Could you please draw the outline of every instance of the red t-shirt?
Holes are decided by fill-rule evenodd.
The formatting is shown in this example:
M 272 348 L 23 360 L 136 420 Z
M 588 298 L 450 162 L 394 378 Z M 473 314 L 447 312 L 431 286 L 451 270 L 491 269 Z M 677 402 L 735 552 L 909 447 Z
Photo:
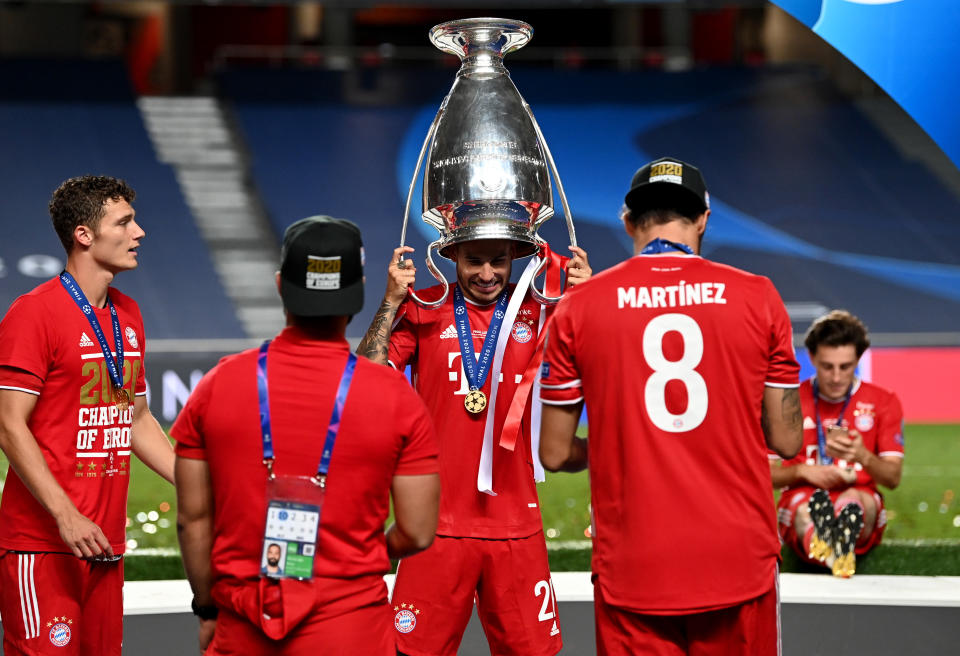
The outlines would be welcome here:
M 608 602 L 637 612 L 677 614 L 730 606 L 766 593 L 775 571 L 779 550 L 765 440 L 760 421 L 764 386 L 797 387 L 799 367 L 795 361 L 790 320 L 772 283 L 766 278 L 690 255 L 665 254 L 636 256 L 570 290 L 558 306 L 546 341 L 541 396 L 546 404 L 568 404 L 584 399 L 590 428 L 588 446 L 594 528 L 593 570 Z
M 465 409 L 464 399 L 470 387 L 463 370 L 454 314 L 452 289 L 446 302 L 437 309 L 427 310 L 408 300 L 400 310 L 404 314 L 393 330 L 389 347 L 389 362 L 399 370 L 410 364 L 413 385 L 429 409 L 440 438 L 440 470 L 442 491 L 437 534 L 446 536 L 505 539 L 527 537 L 543 529 L 534 479 L 530 441 L 530 400 L 525 408 L 521 433 L 513 452 L 498 446 L 501 430 L 518 383 L 535 350 L 541 306 L 526 296 L 512 326 L 502 325 L 500 331 L 511 331 L 504 354 L 495 412 L 493 468 L 494 496 L 477 491 L 477 479 L 487 411 L 472 415 Z M 480 353 L 496 304 L 482 306 L 466 301 L 476 356 Z M 417 293 L 423 298 L 439 297 L 439 286 Z M 489 374 L 481 390 L 490 398 L 491 378 Z
M 904 454 L 903 415 L 901 405 L 895 394 L 881 387 L 861 381 L 858 377 L 854 382 L 851 397 L 842 417 L 841 425 L 858 431 L 862 436 L 864 447 L 880 457 L 894 456 L 902 458 Z M 800 397 L 804 420 L 803 445 L 799 453 L 792 459 L 784 461 L 783 466 L 791 466 L 799 464 L 817 464 L 818 440 L 816 426 L 816 411 L 811 378 L 800 385 Z M 821 397 L 817 405 L 824 430 L 836 424 L 844 401 L 833 403 Z M 869 487 L 876 491 L 876 482 L 860 464 L 856 463 L 857 480 L 855 485 Z M 843 467 L 847 464 L 834 460 L 834 465 Z
M 423 404 L 399 373 L 359 358 L 348 394 L 329 468 L 314 569 L 315 577 L 354 581 L 380 598 L 345 600 L 355 608 L 384 599 L 382 584 L 371 589 L 362 577 L 382 577 L 390 568 L 383 527 L 388 516 L 390 488 L 394 475 L 419 475 L 437 472 L 437 448 L 434 430 Z M 212 559 L 214 583 L 236 579 L 255 581 L 259 578 L 267 500 L 257 386 L 257 348 L 225 358 L 201 379 L 171 429 L 178 457 L 207 460 L 214 494 L 214 539 Z M 336 393 L 349 351 L 347 341 L 316 341 L 294 327 L 286 327 L 272 342 L 268 350 L 267 369 L 276 474 L 310 476 L 317 472 Z M 343 582 L 331 595 L 343 592 Z
M 132 406 L 121 414 L 113 402 L 111 382 L 103 353 L 86 317 L 56 277 L 15 300 L 0 323 L 0 386 L 39 396 L 28 423 L 50 469 L 77 509 L 101 528 L 116 554 L 124 552 L 127 490 L 131 447 Z M 0 505 L 0 548 L 27 551 L 70 552 L 60 537 L 54 518 L 36 501 L 14 469 L 9 468 Z M 123 378 L 128 394 L 146 394 L 143 364 L 145 342 L 142 317 L 135 302 L 112 287 L 108 294 L 117 311 L 124 340 Z M 110 309 L 93 309 L 111 349 L 116 356 Z

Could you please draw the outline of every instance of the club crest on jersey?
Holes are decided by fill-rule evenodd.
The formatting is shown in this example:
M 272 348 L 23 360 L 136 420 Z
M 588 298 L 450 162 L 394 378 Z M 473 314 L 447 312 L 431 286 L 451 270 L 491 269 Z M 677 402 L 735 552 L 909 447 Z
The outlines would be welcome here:
M 49 628 L 48 636 L 51 643 L 57 647 L 63 647 L 70 643 L 72 632 L 70 626 L 73 621 L 65 617 L 55 617 L 50 621 L 46 623 Z
M 854 425 L 858 431 L 863 432 L 871 430 L 875 424 L 875 412 L 871 409 L 861 408 L 854 411 Z
M 415 608 L 413 604 L 402 603 L 398 606 L 393 606 L 396 612 L 394 622 L 396 630 L 401 633 L 409 633 L 415 629 L 417 622 L 417 616 L 422 612 Z
M 517 321 L 513 326 L 511 333 L 513 339 L 519 343 L 528 343 L 532 338 L 533 332 L 530 326 L 525 321 Z
M 132 348 L 138 348 L 138 341 L 136 333 L 132 327 L 128 326 L 125 330 L 125 336 L 128 342 Z

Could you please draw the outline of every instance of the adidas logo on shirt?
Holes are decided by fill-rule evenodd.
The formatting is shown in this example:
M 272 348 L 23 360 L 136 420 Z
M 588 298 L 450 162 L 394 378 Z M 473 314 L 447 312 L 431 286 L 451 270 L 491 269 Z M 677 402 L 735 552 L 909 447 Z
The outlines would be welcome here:
M 94 346 L 94 344 L 85 332 L 83 332 L 79 343 L 79 347 L 85 347 Z
M 452 324 L 445 329 L 441 332 L 439 339 L 457 339 L 457 332 L 453 324 Z
M 816 429 L 816 425 L 814 421 L 810 416 L 805 416 L 803 423 L 803 430 L 812 429 Z

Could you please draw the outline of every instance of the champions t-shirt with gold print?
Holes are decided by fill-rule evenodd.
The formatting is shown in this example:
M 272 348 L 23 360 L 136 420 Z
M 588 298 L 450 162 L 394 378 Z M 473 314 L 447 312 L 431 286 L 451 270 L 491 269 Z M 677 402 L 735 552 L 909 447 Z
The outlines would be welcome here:
M 100 527 L 116 553 L 124 552 L 126 507 L 130 463 L 133 403 L 123 412 L 113 402 L 112 385 L 101 347 L 87 319 L 61 284 L 57 277 L 15 300 L 0 322 L 0 389 L 15 390 L 38 396 L 28 424 L 52 473 L 80 512 Z M 10 466 L 0 502 L 0 549 L 70 553 L 70 549 L 63 543 L 54 519 L 38 502 Z M 138 306 L 132 299 L 112 288 L 108 292 L 118 314 L 124 350 L 123 383 L 131 399 L 146 392 L 143 364 L 144 338 L 143 322 Z M 109 308 L 93 309 L 114 358 L 116 349 Z

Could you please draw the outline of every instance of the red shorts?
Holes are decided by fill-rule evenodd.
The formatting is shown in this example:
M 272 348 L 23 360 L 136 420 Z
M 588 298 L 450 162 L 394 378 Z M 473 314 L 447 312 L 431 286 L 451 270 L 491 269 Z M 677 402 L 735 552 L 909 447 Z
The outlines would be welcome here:
M 392 597 L 393 623 L 397 630 L 399 651 L 410 656 L 452 656 L 456 654 L 476 598 L 478 613 L 492 654 L 500 656 L 552 656 L 561 650 L 562 642 L 543 533 L 539 532 L 533 536 L 517 539 L 484 539 L 437 536 L 432 546 L 425 551 L 401 561 Z
M 597 656 L 632 656 L 639 653 L 648 656 L 726 656 L 730 654 L 749 654 L 753 656 L 778 656 L 780 652 L 780 607 L 778 581 L 776 579 L 768 592 L 752 600 L 726 608 L 699 613 L 680 615 L 654 615 L 637 613 L 607 604 L 604 599 L 599 585 L 594 586 Z
M 810 559 L 802 545 L 801 536 L 797 535 L 794 522 L 797 509 L 803 504 L 807 503 L 816 488 L 808 486 L 803 486 L 784 491 L 781 495 L 778 504 L 778 528 L 781 539 L 784 543 L 789 544 L 796 554 L 805 561 L 820 564 L 820 562 Z M 855 547 L 855 554 L 860 555 L 865 554 L 880 543 L 886 526 L 886 514 L 882 495 L 872 488 L 861 486 L 853 486 L 856 490 L 873 496 L 877 506 L 876 521 L 872 532 L 868 535 L 861 535 Z M 839 495 L 851 488 L 843 488 L 829 491 L 831 502 L 836 503 Z
M 46 553 L 27 553 L 8 551 L 0 555 L 0 614 L 3 624 L 3 652 L 6 656 L 52 654 L 60 656 L 70 654 L 117 656 L 121 654 L 123 618 L 123 561 L 89 563 L 70 554 Z
M 205 652 L 205 656 L 271 656 L 275 655 L 296 656 L 396 656 L 396 641 L 392 625 L 392 612 L 385 600 L 380 604 L 369 606 L 331 617 L 320 619 L 309 617 L 304 620 L 282 640 L 272 640 L 264 635 L 261 629 L 240 616 L 221 607 L 213 639 Z

